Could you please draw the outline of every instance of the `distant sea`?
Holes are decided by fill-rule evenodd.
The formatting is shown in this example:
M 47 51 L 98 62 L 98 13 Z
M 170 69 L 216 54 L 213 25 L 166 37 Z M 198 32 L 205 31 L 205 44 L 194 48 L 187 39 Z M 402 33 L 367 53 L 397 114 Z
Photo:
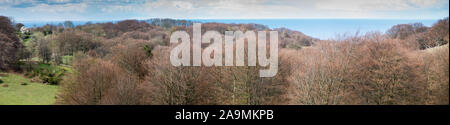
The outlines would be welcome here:
M 389 19 L 197 19 L 192 21 L 200 22 L 204 23 L 208 22 L 227 23 L 233 23 L 237 24 L 244 23 L 244 24 L 251 23 L 266 25 L 270 28 L 282 28 L 282 27 L 302 32 L 306 35 L 325 40 L 335 38 L 339 35 L 348 35 L 355 34 L 357 31 L 361 34 L 372 31 L 376 31 L 380 32 L 385 33 L 388 29 L 397 24 L 405 24 L 414 23 L 418 22 L 430 27 L 438 20 L 411 20 Z M 25 26 L 30 27 L 42 26 L 48 24 L 52 24 L 56 25 L 63 22 L 54 21 L 56 22 L 22 22 Z M 82 25 L 89 21 L 73 21 L 74 25 Z M 115 21 L 91 21 L 92 23 L 113 22 L 117 22 Z

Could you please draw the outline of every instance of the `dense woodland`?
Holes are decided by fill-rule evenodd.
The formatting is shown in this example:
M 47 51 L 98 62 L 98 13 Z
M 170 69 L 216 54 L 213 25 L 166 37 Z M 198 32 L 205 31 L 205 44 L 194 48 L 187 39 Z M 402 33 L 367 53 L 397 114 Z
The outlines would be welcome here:
M 212 30 L 219 31 L 222 35 L 225 31 L 274 30 L 279 31 L 279 70 L 277 76 L 270 78 L 261 78 L 258 74 L 260 67 L 243 66 L 239 67 L 175 67 L 170 64 L 169 55 L 173 45 L 169 44 L 170 34 L 175 31 L 184 30 L 192 33 L 192 22 L 183 20 L 155 19 L 141 21 L 135 20 L 127 20 L 114 23 L 100 23 L 75 26 L 69 21 L 59 25 L 48 25 L 32 28 L 25 32 L 21 31 L 23 24 L 12 22 L 9 18 L 0 16 L 0 70 L 4 72 L 17 72 L 40 82 L 61 86 L 55 104 L 95 105 L 100 104 L 149 105 L 274 105 L 285 104 L 320 105 L 358 104 L 371 105 L 406 104 L 449 104 L 449 18 L 439 20 L 430 28 L 419 23 L 395 25 L 386 32 L 372 32 L 364 34 L 343 35 L 331 40 L 320 40 L 286 28 L 273 29 L 257 24 L 234 24 L 208 23 L 202 24 L 202 31 Z M 42 64 L 67 68 L 38 68 Z

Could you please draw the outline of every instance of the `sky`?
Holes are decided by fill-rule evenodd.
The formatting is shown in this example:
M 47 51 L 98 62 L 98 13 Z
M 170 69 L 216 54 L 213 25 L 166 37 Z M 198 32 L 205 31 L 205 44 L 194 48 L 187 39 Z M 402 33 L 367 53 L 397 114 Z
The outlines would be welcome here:
M 186 19 L 441 19 L 449 16 L 449 0 L 0 0 L 0 15 L 11 17 L 17 21 L 63 21 L 67 20 L 76 21 L 99 21 L 112 20 L 135 19 L 163 18 Z

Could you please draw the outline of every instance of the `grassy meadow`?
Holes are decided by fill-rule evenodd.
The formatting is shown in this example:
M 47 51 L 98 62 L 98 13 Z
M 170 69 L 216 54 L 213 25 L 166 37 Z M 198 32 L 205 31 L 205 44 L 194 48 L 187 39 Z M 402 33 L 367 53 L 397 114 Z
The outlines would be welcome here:
M 19 74 L 5 73 L 1 73 L 5 76 L 2 76 L 3 83 L 0 83 L 0 105 L 50 105 L 54 103 L 56 99 L 55 98 L 57 91 L 59 87 L 55 85 L 48 85 L 41 83 L 32 82 L 27 78 Z M 27 85 L 22 85 L 25 83 Z M 3 87 L 6 86 L 8 87 Z

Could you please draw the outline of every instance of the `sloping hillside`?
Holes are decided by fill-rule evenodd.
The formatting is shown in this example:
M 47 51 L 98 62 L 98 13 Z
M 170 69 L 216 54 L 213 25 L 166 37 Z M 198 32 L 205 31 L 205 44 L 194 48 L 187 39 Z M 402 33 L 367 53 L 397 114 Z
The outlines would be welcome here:
M 444 45 L 431 48 L 426 49 L 423 51 L 430 53 L 434 53 L 435 52 L 449 47 L 449 44 Z

